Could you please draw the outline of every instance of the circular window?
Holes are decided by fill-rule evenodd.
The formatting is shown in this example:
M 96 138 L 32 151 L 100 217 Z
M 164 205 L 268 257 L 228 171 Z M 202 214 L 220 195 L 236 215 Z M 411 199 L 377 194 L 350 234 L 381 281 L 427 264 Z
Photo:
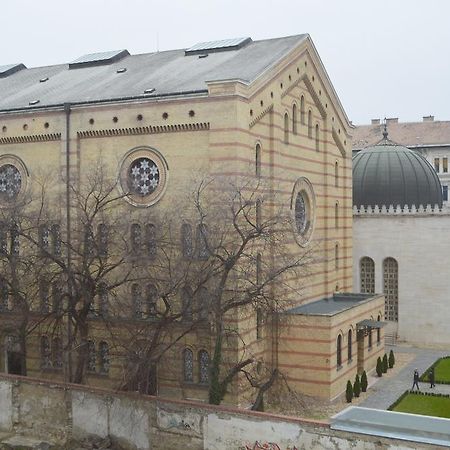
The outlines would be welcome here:
M 161 197 L 165 190 L 168 173 L 167 163 L 161 154 L 155 149 L 141 147 L 131 150 L 125 157 L 121 164 L 120 175 L 120 183 L 122 191 L 128 201 L 136 206 L 149 206 L 157 202 Z
M 22 177 L 20 171 L 16 167 L 11 164 L 5 164 L 0 167 L 0 199 L 10 201 L 17 197 L 20 191 L 22 183 Z
M 302 177 L 297 180 L 292 191 L 291 204 L 292 219 L 294 236 L 299 245 L 304 246 L 310 241 L 313 232 L 315 219 L 315 197 L 312 185 L 307 178 Z

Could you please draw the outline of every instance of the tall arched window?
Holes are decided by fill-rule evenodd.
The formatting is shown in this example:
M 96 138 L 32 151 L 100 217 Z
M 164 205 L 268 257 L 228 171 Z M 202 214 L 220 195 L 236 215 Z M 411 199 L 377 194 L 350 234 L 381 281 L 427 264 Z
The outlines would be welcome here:
M 301 121 L 302 125 L 305 125 L 306 121 L 305 116 L 305 100 L 303 95 L 302 94 L 300 101 L 300 111 Z
M 284 142 L 287 144 L 289 141 L 289 118 L 287 113 L 285 113 L 284 118 Z
M 336 160 L 335 165 L 335 187 L 339 187 L 339 176 L 338 163 Z
M 337 201 L 335 204 L 335 228 L 337 229 L 339 226 L 339 204 Z
M 146 290 L 147 316 L 152 317 L 156 316 L 157 310 L 157 304 L 158 292 L 156 286 L 151 283 L 147 285 Z
M 110 364 L 109 349 L 108 343 L 102 340 L 99 344 L 99 371 L 100 373 L 105 375 L 109 373 Z
M 52 341 L 52 362 L 53 368 L 58 369 L 62 368 L 63 364 L 63 352 L 61 338 L 57 337 L 55 337 Z
M 292 109 L 292 130 L 293 134 L 297 134 L 297 106 L 294 102 Z
M 348 332 L 348 361 L 350 362 L 352 359 L 352 332 L 351 328 Z
M 181 294 L 182 300 L 182 315 L 184 320 L 188 321 L 192 321 L 193 316 L 192 305 L 192 290 L 187 286 L 185 286 L 182 290 Z
M 101 257 L 105 257 L 107 256 L 108 248 L 108 233 L 107 226 L 102 223 L 98 225 L 97 230 L 97 239 L 98 255 Z
M 20 250 L 20 246 L 19 229 L 18 225 L 14 223 L 11 227 L 10 233 L 11 239 L 11 254 L 14 255 L 19 255 Z
M 259 229 L 261 227 L 262 219 L 262 204 L 261 199 L 257 199 L 256 202 L 255 206 L 256 220 L 256 227 Z
M 390 321 L 398 321 L 398 264 L 396 260 L 391 257 L 387 257 L 383 262 L 383 272 L 384 280 L 383 280 L 385 299 L 385 318 Z
M 145 230 L 145 237 L 146 241 L 147 255 L 150 259 L 154 259 L 156 257 L 157 251 L 157 246 L 156 229 L 155 225 L 150 223 L 146 225 Z
M 368 348 L 371 349 L 373 344 L 372 343 L 372 328 L 369 327 L 368 336 Z
M 197 248 L 198 258 L 201 259 L 207 259 L 209 255 L 208 243 L 207 238 L 208 237 L 207 228 L 205 224 L 199 224 L 197 227 L 197 236 L 196 234 Z
M 308 137 L 311 138 L 312 138 L 312 132 L 313 128 L 312 121 L 312 112 L 310 109 L 308 112 Z
M 342 336 L 339 334 L 337 338 L 337 345 L 336 362 L 337 368 L 340 368 L 342 365 Z
M 363 257 L 360 262 L 360 289 L 361 293 L 375 293 L 375 265 L 373 260 L 369 257 Z
M 62 296 L 63 298 L 62 292 L 62 288 L 61 283 L 57 280 L 52 282 L 52 312 L 59 314 L 62 312 Z
M 261 175 L 261 146 L 258 142 L 255 147 L 255 172 L 257 177 L 260 177 Z
M 136 283 L 134 283 L 131 287 L 132 306 L 133 310 L 133 317 L 137 319 L 141 319 L 143 317 L 142 298 L 142 291 L 140 285 Z
M 316 124 L 315 129 L 315 143 L 316 151 L 319 151 L 320 149 L 320 135 L 319 126 L 320 125 Z
M 205 383 L 205 384 L 209 382 L 209 355 L 207 351 L 205 350 L 201 350 L 198 355 L 199 363 L 199 382 L 201 383 Z
M 377 344 L 379 344 L 381 340 L 381 330 L 378 326 L 377 331 Z M 377 321 L 380 322 L 381 318 L 380 314 L 379 316 L 378 314 Z
M 181 236 L 182 252 L 184 257 L 188 258 L 192 258 L 193 254 L 193 235 L 192 228 L 190 224 L 184 223 L 181 227 Z
M 183 378 L 185 382 L 193 382 L 193 375 L 194 371 L 193 362 L 193 352 L 189 348 L 185 348 L 183 352 Z
M 44 253 L 49 251 L 50 236 L 49 229 L 47 224 L 43 224 L 39 226 L 38 235 L 39 233 L 38 239 L 39 237 L 39 246 L 40 248 Z
M 262 280 L 262 257 L 261 253 L 257 253 L 256 258 L 256 284 L 259 285 L 261 284 Z
M 41 336 L 41 366 L 43 369 L 50 368 L 51 366 L 51 352 L 49 339 L 48 337 L 44 335 L 45 336 Z
M 7 283 L 5 279 L 1 277 L 0 278 L 0 312 L 3 312 L 8 311 L 9 307 L 8 296 L 9 298 L 9 291 Z
M 105 282 L 100 282 L 98 286 L 98 310 L 99 314 L 103 317 L 107 317 L 108 316 L 109 308 L 108 288 Z
M 39 282 L 39 291 L 40 305 L 40 309 L 41 313 L 46 314 L 48 314 L 50 310 L 50 305 L 49 292 L 50 294 L 49 284 L 48 280 L 42 278 Z
M 92 340 L 88 340 L 86 344 L 87 346 L 87 371 L 90 372 L 95 372 L 96 370 L 96 353 L 95 344 Z
M 200 320 L 207 320 L 209 316 L 209 300 L 208 289 L 203 286 L 199 288 L 199 289 L 196 296 L 197 298 L 196 307 L 198 311 L 198 316 Z
M 51 250 L 54 256 L 60 256 L 61 254 L 61 236 L 60 225 L 58 224 L 53 224 L 51 228 Z
M 337 242 L 335 245 L 335 268 L 336 270 L 339 269 L 339 245 Z
M 4 255 L 6 255 L 8 250 L 7 235 L 7 228 L 5 224 L 6 223 L 0 222 L 0 253 Z
M 141 227 L 140 225 L 135 223 L 131 225 L 131 251 L 133 255 L 139 255 L 141 251 L 142 244 Z

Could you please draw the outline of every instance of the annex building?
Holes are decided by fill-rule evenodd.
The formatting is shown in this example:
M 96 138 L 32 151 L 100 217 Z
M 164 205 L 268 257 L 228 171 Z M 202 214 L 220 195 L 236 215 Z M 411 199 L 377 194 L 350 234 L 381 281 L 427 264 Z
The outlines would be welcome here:
M 248 38 L 202 43 L 190 48 L 138 55 L 123 50 L 82 56 L 74 62 L 30 69 L 21 64 L 0 67 L 0 198 L 3 221 L 2 242 L 2 305 L 0 317 L 0 368 L 9 373 L 26 373 L 30 376 L 64 380 L 76 364 L 84 382 L 97 386 L 122 387 L 129 363 L 156 353 L 146 353 L 156 333 L 167 332 L 155 347 L 160 353 L 145 372 L 136 371 L 131 389 L 143 390 L 138 380 L 141 375 L 147 393 L 190 399 L 207 399 L 218 328 L 228 333 L 224 341 L 225 369 L 250 357 L 252 370 L 264 380 L 264 374 L 279 370 L 294 391 L 331 399 L 342 393 L 348 379 L 353 380 L 358 370 L 372 370 L 384 350 L 384 297 L 373 293 L 353 294 L 353 226 L 351 126 L 310 37 L 306 34 L 258 41 Z M 284 282 L 270 284 L 271 299 L 290 300 L 284 308 L 262 318 L 258 301 L 230 311 L 217 321 L 216 280 L 212 277 L 200 287 L 189 290 L 183 283 L 195 283 L 211 266 L 218 251 L 234 246 L 233 239 L 212 250 L 207 241 L 218 237 L 210 214 L 198 216 L 199 204 L 189 204 L 187 193 L 195 192 L 198 178 L 231 182 L 256 181 L 254 211 L 245 219 L 255 229 L 279 207 L 290 217 L 282 239 L 248 253 L 246 261 L 255 261 L 257 287 L 261 268 L 269 275 L 281 263 L 276 251 L 281 244 L 290 258 L 310 255 L 307 271 L 288 281 L 298 293 L 286 295 Z M 238 373 L 226 393 L 225 402 L 247 406 L 256 393 L 244 373 Z M 236 273 L 226 290 L 230 298 L 250 283 Z M 30 248 L 40 248 L 19 280 L 12 276 L 19 260 L 26 264 Z M 203 324 L 194 327 L 191 299 L 201 292 L 202 304 L 197 312 Z M 99 204 L 105 191 L 116 199 L 97 216 L 90 205 Z M 219 203 L 224 211 L 228 207 L 219 190 L 208 196 L 210 204 Z M 114 180 L 111 190 L 91 175 L 95 169 L 101 180 Z M 168 320 L 168 311 L 172 314 L 170 324 L 161 331 L 162 320 Z M 78 296 L 72 308 L 63 299 L 74 299 L 74 290 Z M 36 229 L 24 225 L 39 217 Z M 25 279 L 29 288 L 18 289 Z M 177 263 L 167 268 L 169 257 Z M 51 278 L 53 266 L 59 278 Z

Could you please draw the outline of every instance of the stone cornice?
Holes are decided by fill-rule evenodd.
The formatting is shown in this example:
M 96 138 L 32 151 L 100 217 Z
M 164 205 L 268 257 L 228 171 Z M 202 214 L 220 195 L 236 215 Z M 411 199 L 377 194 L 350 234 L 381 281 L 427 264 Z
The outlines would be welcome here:
M 28 135 L 5 137 L 0 137 L 0 144 L 14 144 L 29 143 L 42 142 L 57 141 L 61 139 L 61 133 L 52 133 L 50 134 Z
M 79 138 L 93 138 L 104 137 L 121 136 L 140 135 L 151 134 L 166 133 L 192 131 L 202 131 L 211 129 L 209 121 L 204 123 L 175 124 L 171 125 L 161 125 L 153 126 L 153 125 L 138 127 L 112 129 L 90 130 L 80 131 L 76 133 Z

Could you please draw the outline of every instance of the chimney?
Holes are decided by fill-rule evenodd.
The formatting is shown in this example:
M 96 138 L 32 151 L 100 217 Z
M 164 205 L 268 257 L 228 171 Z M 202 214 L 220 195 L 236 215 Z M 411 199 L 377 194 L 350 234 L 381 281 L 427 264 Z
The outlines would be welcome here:
M 398 123 L 398 118 L 387 118 L 386 121 L 387 125 L 388 124 Z
M 433 122 L 434 120 L 434 116 L 432 115 L 428 115 L 430 116 L 423 116 L 423 122 Z
M 380 123 L 380 119 L 371 119 L 371 124 L 374 125 L 379 125 Z

